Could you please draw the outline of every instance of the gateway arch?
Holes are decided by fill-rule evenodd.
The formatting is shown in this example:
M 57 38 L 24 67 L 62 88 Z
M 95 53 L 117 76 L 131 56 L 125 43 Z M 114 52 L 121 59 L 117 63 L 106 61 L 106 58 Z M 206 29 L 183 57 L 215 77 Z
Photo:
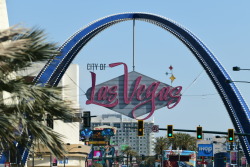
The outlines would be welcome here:
M 57 86 L 57 85 L 72 61 L 79 52 L 91 39 L 102 31 L 117 23 L 129 20 L 140 20 L 152 23 L 164 29 L 172 34 L 182 42 L 192 53 L 205 70 L 219 94 L 225 106 L 237 133 L 246 133 L 250 134 L 250 114 L 249 109 L 243 98 L 234 83 L 228 83 L 227 80 L 231 80 L 230 76 L 212 53 L 197 37 L 188 30 L 175 22 L 164 17 L 153 14 L 145 13 L 122 13 L 105 17 L 93 22 L 84 28 L 73 34 L 60 48 L 61 54 L 47 63 L 37 76 L 34 81 L 37 84 Z M 240 141 L 248 162 L 250 164 L 250 144 L 249 146 L 250 136 L 239 136 Z

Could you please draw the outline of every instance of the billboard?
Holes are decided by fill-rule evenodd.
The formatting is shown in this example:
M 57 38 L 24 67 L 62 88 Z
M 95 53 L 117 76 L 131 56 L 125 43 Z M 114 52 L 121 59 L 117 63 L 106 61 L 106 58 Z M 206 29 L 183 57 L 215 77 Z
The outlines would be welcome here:
M 237 165 L 237 153 L 239 152 L 235 151 L 231 151 L 230 154 L 230 164 L 233 165 Z
M 246 164 L 246 157 L 241 157 L 241 163 L 242 167 L 244 164 L 246 167 L 247 162 Z
M 93 158 L 101 158 L 102 156 L 102 152 L 99 150 L 94 150 L 93 154 Z
M 93 131 L 89 128 L 83 128 L 85 129 L 81 129 L 80 132 L 80 140 L 82 141 L 86 141 L 87 140 L 88 142 L 89 138 L 91 138 L 93 134 Z
M 198 156 L 203 156 L 212 157 L 213 155 L 213 145 L 211 144 L 198 144 Z
M 181 86 L 173 87 L 134 71 L 128 73 L 128 69 L 126 63 L 113 63 L 108 66 L 115 67 L 121 65 L 124 67 L 124 75 L 115 78 L 100 84 L 96 85 L 96 74 L 93 72 L 91 72 L 92 82 L 92 87 L 89 88 L 86 93 L 87 99 L 86 104 L 93 104 L 108 108 L 119 113 L 135 119 L 140 116 L 148 114 L 144 119 L 149 118 L 154 112 L 154 111 L 163 107 L 170 109 L 174 108 L 181 100 L 181 92 L 182 88 Z
M 164 150 L 163 159 L 166 162 L 164 163 L 171 164 L 173 162 L 181 161 L 180 162 L 184 167 L 184 165 L 189 166 L 187 165 L 191 166 L 195 166 L 196 164 L 196 153 L 195 151 L 185 150 Z M 169 166 L 171 166 L 170 164 Z M 176 158 L 177 157 L 179 158 Z
M 112 129 L 114 134 L 116 134 L 117 130 L 117 128 L 115 127 L 110 126 L 106 125 L 102 125 L 102 126 L 95 127 L 92 129 L 97 130 L 101 130 L 108 129 Z

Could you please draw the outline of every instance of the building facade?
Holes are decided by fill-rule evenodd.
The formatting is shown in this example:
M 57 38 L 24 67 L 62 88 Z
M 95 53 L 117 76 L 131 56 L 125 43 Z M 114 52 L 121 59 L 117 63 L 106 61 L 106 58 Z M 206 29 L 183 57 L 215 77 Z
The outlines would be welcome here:
M 67 166 L 84 167 L 88 155 L 90 151 L 90 146 L 86 146 L 83 142 L 79 140 L 79 132 L 81 124 L 81 119 L 82 111 L 77 109 L 77 113 L 75 113 L 75 118 L 71 120 L 63 121 L 65 120 L 54 120 L 52 127 L 55 132 L 59 133 L 63 136 L 62 140 L 64 145 L 67 152 L 63 158 L 58 158 L 53 156 L 47 148 L 35 148 L 34 153 L 31 150 L 27 163 L 27 167 L 31 166 L 42 167 L 51 166 L 56 163 L 56 166 Z M 79 66 L 76 64 L 71 64 L 65 73 L 58 86 L 62 86 L 62 96 L 63 100 L 70 101 L 71 103 L 71 108 L 80 109 L 79 100 Z M 44 64 L 39 64 L 35 64 L 26 70 L 19 73 L 18 75 L 36 76 L 44 66 Z
M 6 4 L 6 0 L 0 0 L 0 30 L 3 30 L 9 28 L 9 24 L 8 15 Z
M 124 147 L 129 146 L 140 155 L 151 156 L 155 154 L 154 151 L 154 143 L 155 139 L 154 137 L 154 133 L 151 133 L 151 128 L 154 123 L 153 121 L 144 121 L 144 136 L 137 136 L 137 120 L 131 119 L 126 117 L 118 114 L 105 114 L 93 118 L 92 117 L 91 124 L 93 130 L 96 126 L 97 127 L 105 125 L 113 127 L 116 127 L 117 129 L 115 136 L 111 137 L 110 141 L 110 145 L 114 146 L 116 150 L 116 155 L 120 155 L 121 151 Z

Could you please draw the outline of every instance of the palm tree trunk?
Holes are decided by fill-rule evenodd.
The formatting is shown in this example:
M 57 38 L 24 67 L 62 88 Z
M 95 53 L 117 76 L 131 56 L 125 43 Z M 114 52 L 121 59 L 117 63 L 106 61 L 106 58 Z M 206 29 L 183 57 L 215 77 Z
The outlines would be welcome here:
M 130 155 L 130 166 L 132 167 L 132 157 L 131 159 L 132 155 Z
M 127 153 L 127 155 L 127 167 L 128 167 L 128 159 L 129 157 Z
M 161 163 L 161 167 L 163 167 L 163 150 L 161 148 L 161 157 L 160 161 Z

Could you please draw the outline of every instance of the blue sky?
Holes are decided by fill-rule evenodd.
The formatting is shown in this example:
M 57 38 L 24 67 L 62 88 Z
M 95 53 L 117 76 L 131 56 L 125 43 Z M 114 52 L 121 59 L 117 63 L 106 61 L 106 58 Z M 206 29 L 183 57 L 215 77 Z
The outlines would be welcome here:
M 232 71 L 232 67 L 237 65 L 243 68 L 250 68 L 249 62 L 250 36 L 250 12 L 249 8 L 250 4 L 249 0 L 234 1 L 230 0 L 211 0 L 207 1 L 193 0 L 177 0 L 173 1 L 163 0 L 152 1 L 144 0 L 133 0 L 121 1 L 117 0 L 95 1 L 86 1 L 80 0 L 68 1 L 50 0 L 37 1 L 29 0 L 23 1 L 11 0 L 7 0 L 7 4 L 10 26 L 18 24 L 25 27 L 38 27 L 45 30 L 49 41 L 57 42 L 59 46 L 78 30 L 84 27 L 93 21 L 106 16 L 118 13 L 129 12 L 148 12 L 166 17 L 177 22 L 195 34 L 214 54 L 227 71 L 233 80 L 250 81 L 249 75 L 250 71 L 244 71 L 236 72 Z M 168 68 L 171 64 L 174 67 L 173 72 L 177 79 L 173 82 L 173 86 L 183 86 L 183 96 L 181 102 L 173 109 L 169 110 L 165 108 L 156 111 L 154 115 L 155 124 L 160 125 L 161 128 L 166 128 L 166 125 L 171 124 L 176 128 L 181 129 L 195 129 L 198 125 L 202 126 L 204 130 L 221 131 L 227 131 L 228 128 L 233 128 L 227 112 L 217 92 L 201 66 L 188 49 L 178 40 L 168 32 L 154 25 L 140 21 L 136 21 L 135 32 L 135 69 L 136 71 L 165 83 L 170 84 L 170 78 L 165 73 L 170 72 Z M 90 78 L 90 74 L 87 68 L 87 63 L 103 63 L 107 64 L 117 62 L 124 62 L 128 64 L 130 72 L 132 69 L 132 21 L 128 21 L 117 24 L 102 32 L 88 43 L 82 50 L 73 62 L 80 65 L 80 86 L 82 90 L 80 98 L 81 106 L 88 110 L 92 111 L 94 115 L 107 113 L 116 113 L 103 108 L 85 104 L 86 98 L 83 91 L 85 91 L 91 86 Z M 102 71 L 95 71 L 97 75 L 97 83 L 101 83 L 108 80 L 116 77 L 122 74 L 123 70 L 119 67 Z M 236 84 L 248 104 L 250 101 L 250 84 L 240 83 Z M 165 135 L 164 131 L 156 135 Z

